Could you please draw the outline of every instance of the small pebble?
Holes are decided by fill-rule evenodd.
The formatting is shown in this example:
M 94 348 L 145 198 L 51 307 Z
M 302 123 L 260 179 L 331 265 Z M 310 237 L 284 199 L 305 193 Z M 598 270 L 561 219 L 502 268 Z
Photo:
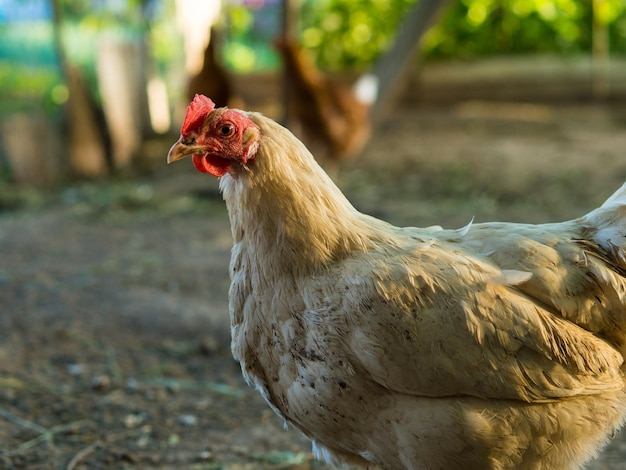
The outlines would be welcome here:
M 106 375 L 97 375 L 92 377 L 91 382 L 91 388 L 94 390 L 101 391 L 109 389 L 111 385 L 111 379 Z
M 180 442 L 180 436 L 177 434 L 170 434 L 168 438 L 168 446 L 177 446 Z
M 124 424 L 127 428 L 134 428 L 143 423 L 145 419 L 145 414 L 143 413 L 135 413 L 127 415 L 126 415 L 123 420 Z
M 180 424 L 184 425 L 185 426 L 194 426 L 198 423 L 198 419 L 195 415 L 187 414 L 186 415 L 182 415 L 178 417 L 176 421 Z
M 138 380 L 137 379 L 133 377 L 129 377 L 126 382 L 126 387 L 130 390 L 134 391 L 138 390 L 140 385 Z
M 82 364 L 72 363 L 68 364 L 67 363 L 66 369 L 69 374 L 73 376 L 77 376 L 82 374 L 84 370 L 84 368 Z
M 207 450 L 203 451 L 199 454 L 200 461 L 201 460 L 211 460 L 213 457 L 213 455 L 211 451 Z

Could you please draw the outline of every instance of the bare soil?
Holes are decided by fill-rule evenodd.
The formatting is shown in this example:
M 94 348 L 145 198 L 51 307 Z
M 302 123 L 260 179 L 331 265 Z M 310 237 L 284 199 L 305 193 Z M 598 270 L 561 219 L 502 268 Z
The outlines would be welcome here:
M 164 159 L 173 137 L 146 145 L 147 174 L 101 182 L 71 184 L 58 190 L 38 191 L 4 185 L 0 192 L 0 469 L 114 469 L 137 468 L 176 469 L 291 469 L 326 468 L 313 460 L 308 442 L 274 416 L 257 393 L 243 383 L 238 366 L 230 357 L 227 300 L 230 233 L 226 210 L 213 179 L 195 172 L 189 161 L 166 167 Z M 461 226 L 470 221 L 504 220 L 541 223 L 577 217 L 597 206 L 626 180 L 626 105 L 595 104 L 547 105 L 472 102 L 444 108 L 402 109 L 380 126 L 362 156 L 344 163 L 336 180 L 359 209 L 397 224 Z M 589 469 L 619 469 L 626 464 L 626 434 L 620 434 Z

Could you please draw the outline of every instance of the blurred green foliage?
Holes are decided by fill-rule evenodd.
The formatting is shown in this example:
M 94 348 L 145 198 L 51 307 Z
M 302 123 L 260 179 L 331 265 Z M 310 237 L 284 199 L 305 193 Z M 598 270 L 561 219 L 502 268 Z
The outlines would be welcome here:
M 52 99 L 53 91 L 61 82 L 56 53 L 52 40 L 52 26 L 49 22 L 39 21 L 29 24 L 27 28 L 19 24 L 1 24 L 0 29 L 0 91 L 0 117 L 4 115 L 35 108 L 47 111 L 53 111 L 55 107 Z
M 438 21 L 424 38 L 421 46 L 425 59 L 470 59 L 499 54 L 588 54 L 592 47 L 592 26 L 594 22 L 606 28 L 612 54 L 626 54 L 626 0 L 450 0 Z M 131 40 L 148 40 L 154 65 L 161 73 L 181 64 L 183 45 L 175 23 L 175 0 L 130 0 L 126 2 L 94 2 L 90 0 L 61 0 L 64 45 L 70 61 L 79 67 L 97 99 L 97 84 L 94 65 L 99 39 L 103 34 L 112 34 Z M 407 13 L 417 0 L 301 0 L 300 40 L 321 67 L 328 70 L 367 68 L 388 48 Z M 63 79 L 58 66 L 51 22 L 42 21 L 27 24 L 0 24 L 0 98 L 3 103 L 0 114 L 30 107 L 53 110 L 64 102 Z M 272 41 L 281 31 L 281 10 L 279 2 L 244 2 L 240 0 L 224 0 L 224 15 L 229 37 L 223 55 L 229 67 L 238 72 L 279 68 L 280 60 L 273 50 Z M 264 5 L 255 9 L 251 4 Z
M 626 1 L 620 0 L 451 0 L 438 21 L 425 37 L 422 46 L 425 59 L 468 59 L 500 54 L 566 53 L 589 53 L 592 47 L 593 3 L 596 4 L 595 21 L 607 28 L 612 54 L 626 54 Z M 305 0 L 303 4 L 301 41 L 314 55 L 318 64 L 329 69 L 352 67 L 367 67 L 389 45 L 408 10 L 415 2 L 411 0 Z
M 176 58 L 180 58 L 183 46 L 174 22 L 175 10 L 174 1 L 148 2 L 144 0 L 130 0 L 126 2 L 101 2 L 96 10 L 92 0 L 59 0 L 62 20 L 61 30 L 64 52 L 71 63 L 79 68 L 94 99 L 99 100 L 95 62 L 99 40 L 105 35 L 112 35 L 121 40 L 134 41 L 145 41 L 149 43 L 153 61 L 152 65 L 162 71 L 169 67 Z M 42 111 L 49 114 L 58 114 L 62 105 L 67 101 L 68 93 L 54 40 L 54 26 L 51 20 L 4 22 L 0 24 L 0 117 L 22 111 Z
M 595 20 L 592 0 L 461 0 L 452 2 L 449 10 L 445 12 L 440 21 L 425 38 L 423 48 L 426 58 L 460 58 L 465 59 L 500 54 L 517 54 L 550 53 L 558 54 L 589 53 L 592 47 L 592 27 L 594 21 L 607 28 L 612 52 L 616 54 L 626 54 L 626 3 L 622 0 L 596 0 Z
M 228 31 L 228 37 L 224 45 L 223 57 L 228 67 L 238 72 L 245 73 L 260 69 L 267 69 L 274 70 L 280 67 L 280 60 L 272 45 L 273 40 L 279 35 L 282 22 L 281 4 L 277 2 L 258 3 L 263 5 L 263 8 L 256 8 L 248 6 L 240 1 L 225 1 L 223 15 Z
M 378 56 L 380 52 L 388 47 L 404 17 L 415 0 L 306 0 L 302 6 L 301 26 L 302 30 L 301 41 L 305 47 L 313 51 L 319 64 L 329 69 L 360 67 L 368 65 Z

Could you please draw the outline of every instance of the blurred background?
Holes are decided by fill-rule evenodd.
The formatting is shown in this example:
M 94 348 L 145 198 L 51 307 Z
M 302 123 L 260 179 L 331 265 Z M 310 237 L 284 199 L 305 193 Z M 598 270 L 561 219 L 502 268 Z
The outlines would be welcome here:
M 167 149 L 177 140 L 187 104 L 195 93 L 204 93 L 220 105 L 260 111 L 282 122 L 300 136 L 358 209 L 399 225 L 461 227 L 473 219 L 541 223 L 577 217 L 599 205 L 626 180 L 626 1 L 615 0 L 0 0 L 0 468 L 57 469 L 129 468 L 224 469 L 297 469 L 326 468 L 313 460 L 308 443 L 295 431 L 286 430 L 256 392 L 245 385 L 229 351 L 228 264 L 231 239 L 228 217 L 215 179 L 195 172 L 189 160 L 166 166 Z M 626 461 L 626 438 L 620 434 L 588 469 L 622 469 Z
M 400 87 L 403 103 L 448 102 L 474 98 L 495 100 L 613 99 L 625 96 L 624 59 L 626 52 L 626 4 L 621 0 L 499 0 L 423 1 L 433 5 L 420 18 L 433 26 L 405 43 L 394 63 L 387 55 L 404 21 L 408 29 L 416 27 L 410 16 L 415 0 L 325 0 L 319 1 L 291 0 L 288 7 L 280 0 L 215 0 L 199 2 L 188 0 L 100 1 L 4 0 L 0 1 L 0 178 L 4 181 L 41 185 L 58 183 L 71 178 L 101 177 L 130 168 L 147 153 L 144 144 L 160 134 L 175 133 L 190 95 L 204 91 L 218 93 L 213 99 L 229 102 L 281 116 L 281 58 L 272 42 L 287 30 L 304 49 L 315 65 L 326 73 L 353 78 L 383 64 L 393 77 L 393 84 L 383 83 L 386 88 Z M 287 25 L 284 18 L 285 7 L 291 11 Z M 456 64 L 442 69 L 441 64 Z

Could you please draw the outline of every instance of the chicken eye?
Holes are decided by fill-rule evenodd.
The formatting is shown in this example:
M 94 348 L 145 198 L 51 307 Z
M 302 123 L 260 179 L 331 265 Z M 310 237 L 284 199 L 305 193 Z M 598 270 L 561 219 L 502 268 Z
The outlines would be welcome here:
M 219 128 L 219 132 L 221 136 L 228 137 L 232 135 L 233 135 L 235 129 L 233 125 L 229 123 L 225 124 L 224 124 Z

